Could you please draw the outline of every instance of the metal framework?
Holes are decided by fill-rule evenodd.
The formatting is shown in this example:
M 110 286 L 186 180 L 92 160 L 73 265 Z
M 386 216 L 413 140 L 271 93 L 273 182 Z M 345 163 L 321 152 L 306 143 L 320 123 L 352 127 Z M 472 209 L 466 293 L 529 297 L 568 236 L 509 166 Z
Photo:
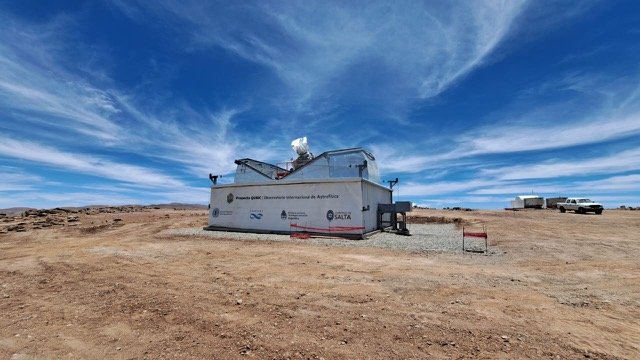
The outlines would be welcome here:
M 471 252 L 478 252 L 487 253 L 488 251 L 488 236 L 485 225 L 482 226 L 482 231 L 480 232 L 476 231 L 476 232 L 467 231 L 464 226 L 463 228 L 462 243 L 462 249 L 464 253 L 464 251 Z M 484 251 L 481 251 L 473 249 L 469 249 L 465 248 L 465 238 L 468 238 L 466 237 L 480 238 L 484 238 L 485 247 Z

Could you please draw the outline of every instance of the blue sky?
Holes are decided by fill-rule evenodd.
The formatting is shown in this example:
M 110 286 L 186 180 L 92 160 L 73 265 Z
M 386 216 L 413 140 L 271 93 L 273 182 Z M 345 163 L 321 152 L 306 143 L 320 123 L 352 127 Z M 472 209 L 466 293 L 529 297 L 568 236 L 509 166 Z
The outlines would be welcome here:
M 452 2 L 338 1 L 158 1 L 0 1 L 0 179 L 0 207 L 24 206 L 45 207 L 104 204 L 184 202 L 207 204 L 210 172 L 227 175 L 222 180 L 233 181 L 234 159 L 248 157 L 270 162 L 282 162 L 295 156 L 289 145 L 292 139 L 307 135 L 313 152 L 361 146 L 373 150 L 385 180 L 400 177 L 399 197 L 432 207 L 502 208 L 517 194 L 588 196 L 609 206 L 640 205 L 640 3 L 636 1 L 456 1 Z

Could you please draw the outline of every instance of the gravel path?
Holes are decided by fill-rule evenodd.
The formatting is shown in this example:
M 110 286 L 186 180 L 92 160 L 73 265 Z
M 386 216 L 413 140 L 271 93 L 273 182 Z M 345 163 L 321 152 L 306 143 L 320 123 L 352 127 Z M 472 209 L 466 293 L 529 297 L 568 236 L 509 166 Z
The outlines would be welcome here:
M 281 241 L 300 243 L 308 243 L 316 245 L 326 245 L 348 247 L 372 247 L 396 249 L 414 252 L 430 251 L 443 252 L 462 252 L 462 232 L 453 224 L 412 224 L 409 229 L 412 236 L 403 236 L 388 232 L 374 234 L 369 239 L 361 240 L 350 240 L 335 238 L 323 238 L 295 239 L 287 235 L 262 234 L 214 231 L 203 230 L 202 228 L 189 228 L 169 229 L 162 232 L 162 236 L 199 236 L 232 240 L 258 240 Z M 472 239 L 465 239 L 465 248 L 484 250 L 484 239 Z M 489 254 L 494 253 L 490 247 Z

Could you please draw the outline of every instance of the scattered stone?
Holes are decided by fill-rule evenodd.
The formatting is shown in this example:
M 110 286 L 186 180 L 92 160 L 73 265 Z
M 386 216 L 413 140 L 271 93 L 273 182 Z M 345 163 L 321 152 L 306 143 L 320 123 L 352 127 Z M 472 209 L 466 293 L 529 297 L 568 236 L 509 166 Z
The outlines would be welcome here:
M 241 305 L 243 302 L 243 300 L 241 299 L 237 299 L 236 302 L 237 305 Z
M 505 335 L 502 335 L 501 337 L 503 341 L 508 342 L 509 342 L 509 336 Z
M 252 348 L 248 345 L 246 345 L 240 349 L 240 354 L 242 355 L 246 355 L 250 353 L 251 349 Z

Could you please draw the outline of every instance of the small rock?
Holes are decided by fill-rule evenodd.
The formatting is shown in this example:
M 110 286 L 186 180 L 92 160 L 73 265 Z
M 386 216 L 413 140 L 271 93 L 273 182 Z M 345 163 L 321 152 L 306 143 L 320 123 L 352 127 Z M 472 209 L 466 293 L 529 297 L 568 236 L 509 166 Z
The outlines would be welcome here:
M 121 347 L 117 347 L 116 350 L 119 351 L 121 350 Z
M 242 299 L 237 299 L 236 302 L 237 305 L 241 305 L 243 301 Z
M 503 335 L 500 337 L 504 340 L 502 341 L 508 342 L 509 340 L 509 336 Z

